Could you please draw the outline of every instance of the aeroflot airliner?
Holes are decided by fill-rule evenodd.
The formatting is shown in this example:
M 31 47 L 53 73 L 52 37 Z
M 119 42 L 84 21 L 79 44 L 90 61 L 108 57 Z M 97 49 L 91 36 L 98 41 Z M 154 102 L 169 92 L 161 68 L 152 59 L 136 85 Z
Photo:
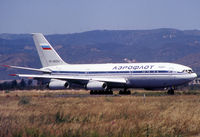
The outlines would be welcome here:
M 147 89 L 168 88 L 168 94 L 174 94 L 174 87 L 187 83 L 191 81 L 197 77 L 197 74 L 193 72 L 191 68 L 183 65 L 171 63 L 120 63 L 98 64 L 68 64 L 62 60 L 60 56 L 56 52 L 42 34 L 38 33 L 34 33 L 33 36 L 34 42 L 38 52 L 42 66 L 40 69 L 23 67 L 13 66 L 6 66 L 8 67 L 28 70 L 41 72 L 43 74 L 13 74 L 16 76 L 36 79 L 37 80 L 44 80 L 48 81 L 48 87 L 51 89 L 57 89 L 70 88 L 74 85 L 90 90 L 90 94 L 102 94 L 100 93 L 109 94 L 113 94 L 112 89 L 117 88 L 123 89 L 118 92 L 121 94 L 130 94 L 129 88 L 142 88 Z

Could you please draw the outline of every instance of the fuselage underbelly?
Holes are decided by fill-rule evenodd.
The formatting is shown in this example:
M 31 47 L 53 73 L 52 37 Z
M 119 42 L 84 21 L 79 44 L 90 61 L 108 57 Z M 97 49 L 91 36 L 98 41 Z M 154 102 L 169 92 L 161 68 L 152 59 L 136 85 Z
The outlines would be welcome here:
M 121 72 L 115 73 L 99 73 L 92 73 L 92 74 L 88 72 L 76 73 L 54 73 L 57 75 L 61 75 L 81 77 L 95 78 L 111 78 L 115 79 L 120 78 L 125 78 L 127 82 L 126 84 L 113 83 L 109 83 L 107 84 L 111 87 L 122 88 L 126 87 L 129 88 L 160 88 L 176 86 L 184 84 L 189 82 L 193 80 L 196 74 L 180 73 L 168 73 L 164 72 L 160 73 L 158 71 L 154 73 L 149 72 L 145 72 L 141 74 L 137 73 L 127 72 L 129 73 L 119 73 Z

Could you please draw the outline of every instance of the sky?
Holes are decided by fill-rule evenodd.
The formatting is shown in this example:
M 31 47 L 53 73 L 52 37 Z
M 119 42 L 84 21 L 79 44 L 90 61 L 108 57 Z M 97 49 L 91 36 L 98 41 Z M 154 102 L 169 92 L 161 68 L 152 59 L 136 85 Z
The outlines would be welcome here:
M 0 33 L 29 33 L 38 32 L 46 34 L 62 34 L 75 33 L 93 30 L 132 30 L 164 28 L 174 28 L 183 30 L 196 29 L 200 30 L 200 0 L 0 0 Z

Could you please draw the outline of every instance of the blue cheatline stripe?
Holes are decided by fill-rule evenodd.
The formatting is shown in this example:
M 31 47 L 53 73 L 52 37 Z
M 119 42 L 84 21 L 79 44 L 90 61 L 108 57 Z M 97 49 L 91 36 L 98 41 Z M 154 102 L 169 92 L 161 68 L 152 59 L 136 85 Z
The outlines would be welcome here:
M 50 46 L 48 45 L 41 45 L 42 48 L 50 48 Z
M 112 74 L 116 73 L 121 74 L 119 73 L 126 74 L 130 74 L 132 73 L 136 74 L 141 73 L 139 74 L 143 73 L 152 74 L 165 73 L 166 75 L 166 73 L 170 74 L 174 72 L 170 71 L 93 71 L 95 72 L 91 71 L 90 72 L 84 71 L 52 71 L 52 73 L 67 73 L 82 74 Z

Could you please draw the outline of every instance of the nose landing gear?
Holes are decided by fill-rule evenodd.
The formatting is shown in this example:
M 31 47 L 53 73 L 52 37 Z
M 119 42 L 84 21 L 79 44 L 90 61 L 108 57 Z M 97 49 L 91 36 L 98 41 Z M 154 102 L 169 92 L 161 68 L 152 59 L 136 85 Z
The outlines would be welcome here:
M 170 88 L 167 92 L 168 95 L 174 95 L 174 88 Z

